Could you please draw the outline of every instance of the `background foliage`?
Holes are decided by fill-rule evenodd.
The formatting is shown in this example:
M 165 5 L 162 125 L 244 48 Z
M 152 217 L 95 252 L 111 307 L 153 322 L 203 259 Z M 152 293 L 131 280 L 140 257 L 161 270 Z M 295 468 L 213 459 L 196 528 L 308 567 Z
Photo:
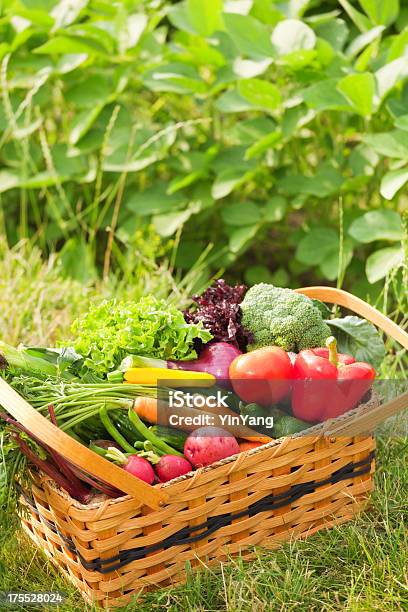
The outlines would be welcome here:
M 210 242 L 214 245 L 207 265 L 228 267 L 230 276 L 252 283 L 263 280 L 294 286 L 317 280 L 342 283 L 347 269 L 346 287 L 361 295 L 379 296 L 386 276 L 389 282 L 401 282 L 404 263 L 402 212 L 407 207 L 408 148 L 408 9 L 395 0 L 283 0 L 186 0 L 182 2 L 123 0 L 113 3 L 107 0 L 3 0 L 0 4 L 1 105 L 0 110 L 0 222 L 11 244 L 28 237 L 48 252 L 60 251 L 63 272 L 86 284 L 135 253 L 135 236 L 143 236 L 146 245 L 159 234 L 165 252 L 167 240 L 178 243 L 175 265 L 187 271 Z

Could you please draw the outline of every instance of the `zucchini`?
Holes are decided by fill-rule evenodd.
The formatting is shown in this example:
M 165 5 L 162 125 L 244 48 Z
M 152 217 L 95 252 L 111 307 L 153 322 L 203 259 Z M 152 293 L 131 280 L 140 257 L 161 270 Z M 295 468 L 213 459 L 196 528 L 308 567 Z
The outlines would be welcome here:
M 155 436 L 159 438 L 174 448 L 183 452 L 184 448 L 184 444 L 188 436 L 186 432 L 174 429 L 169 427 L 158 425 L 154 425 L 149 428 Z
M 129 419 L 127 413 L 120 410 L 109 413 L 113 422 L 117 429 L 121 434 L 129 443 L 133 445 L 137 442 L 142 441 L 143 443 L 145 439 L 134 426 Z
M 292 416 L 286 415 L 278 418 L 274 421 L 273 433 L 274 437 L 278 438 L 288 436 L 302 431 L 311 427 L 311 424 L 303 421 Z

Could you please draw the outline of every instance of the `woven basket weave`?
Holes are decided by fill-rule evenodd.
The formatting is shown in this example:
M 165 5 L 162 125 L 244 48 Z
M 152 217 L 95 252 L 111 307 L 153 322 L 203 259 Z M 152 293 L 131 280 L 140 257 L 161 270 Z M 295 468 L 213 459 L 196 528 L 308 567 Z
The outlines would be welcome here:
M 227 459 L 161 486 L 150 487 L 81 446 L 41 416 L 4 382 L 0 380 L 0 403 L 34 434 L 78 466 L 129 494 L 119 499 L 98 499 L 85 506 L 71 498 L 46 476 L 32 472 L 32 490 L 23 492 L 23 503 L 29 511 L 22 518 L 24 528 L 35 542 L 78 588 L 86 600 L 107 608 L 124 605 L 140 592 L 183 582 L 186 577 L 186 569 L 212 565 L 238 554 L 245 558 L 252 556 L 254 546 L 273 548 L 294 537 L 307 537 L 320 530 L 349 520 L 366 506 L 373 483 L 375 442 L 372 433 L 375 426 L 387 417 L 408 406 L 408 393 L 381 406 L 374 393 L 367 403 L 336 419 Z M 408 349 L 408 335 L 383 315 L 357 298 L 341 290 L 316 287 L 298 290 L 311 297 L 344 306 L 369 319 Z

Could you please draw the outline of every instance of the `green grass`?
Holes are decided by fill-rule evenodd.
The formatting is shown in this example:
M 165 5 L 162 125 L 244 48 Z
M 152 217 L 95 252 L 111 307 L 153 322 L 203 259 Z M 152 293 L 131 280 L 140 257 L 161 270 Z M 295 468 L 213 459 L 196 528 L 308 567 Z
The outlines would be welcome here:
M 62 338 L 69 338 L 72 321 L 87 310 L 91 301 L 114 297 L 126 299 L 138 299 L 143 295 L 151 293 L 158 297 L 167 298 L 182 307 L 187 305 L 192 294 L 202 289 L 208 281 L 208 272 L 206 266 L 209 260 L 209 248 L 190 270 L 184 276 L 174 276 L 173 265 L 177 245 L 167 253 L 162 248 L 157 236 L 150 232 L 136 236 L 131 250 L 126 255 L 115 251 L 116 272 L 103 282 L 99 280 L 86 284 L 65 277 L 61 265 L 61 259 L 54 255 L 44 262 L 40 250 L 24 240 L 10 250 L 4 236 L 0 233 L 0 339 L 14 345 L 19 343 L 50 346 Z
M 408 510 L 407 493 L 408 489 L 407 438 L 396 439 L 389 425 L 380 436 L 375 489 L 371 509 L 350 523 L 318 534 L 306 540 L 288 543 L 280 550 L 271 552 L 258 550 L 255 560 L 245 563 L 237 559 L 221 566 L 218 572 L 210 568 L 190 577 L 186 586 L 147 594 L 135 605 L 124 608 L 121 612 L 158 610 L 203 612 L 218 611 L 240 612 L 305 610 L 342 611 L 404 610 L 408 609 L 408 533 L 407 526 Z M 119 275 L 105 283 L 85 287 L 73 281 L 61 279 L 57 260 L 42 262 L 39 252 L 32 251 L 23 245 L 11 252 L 3 245 L 0 255 L 2 274 L 0 281 L 0 327 L 5 341 L 50 342 L 67 334 L 72 318 L 87 308 L 89 301 L 114 292 L 129 297 L 136 297 L 145 291 L 153 291 L 183 302 L 192 288 L 192 277 L 183 279 L 176 289 L 171 276 L 171 264 L 156 265 L 151 253 L 144 253 L 140 267 L 123 266 Z M 43 591 L 62 590 L 68 597 L 60 608 L 62 612 L 90 611 L 76 591 L 32 544 L 24 534 L 18 533 L 15 538 L 9 538 L 0 549 L 0 590 Z
M 406 610 L 408 606 L 408 532 L 407 528 L 408 508 L 407 504 L 408 472 L 406 461 L 408 441 L 387 438 L 379 439 L 378 470 L 376 476 L 376 488 L 372 498 L 372 507 L 352 522 L 313 536 L 307 540 L 288 543 L 282 549 L 275 551 L 258 551 L 255 559 L 249 563 L 236 560 L 220 565 L 219 572 L 209 568 L 190 578 L 186 586 L 159 591 L 143 596 L 136 606 L 140 612 L 155 610 L 221 611 L 242 612 L 269 610 L 284 611 L 294 610 L 355 611 L 389 611 Z M 26 536 L 20 534 L 17 539 L 8 542 L 0 552 L 0 590 L 44 591 L 59 590 L 67 594 L 67 599 L 60 609 L 64 612 L 79 612 L 90 610 L 70 584 L 66 582 L 40 552 L 33 548 Z M 128 612 L 135 609 L 134 605 L 120 610 Z

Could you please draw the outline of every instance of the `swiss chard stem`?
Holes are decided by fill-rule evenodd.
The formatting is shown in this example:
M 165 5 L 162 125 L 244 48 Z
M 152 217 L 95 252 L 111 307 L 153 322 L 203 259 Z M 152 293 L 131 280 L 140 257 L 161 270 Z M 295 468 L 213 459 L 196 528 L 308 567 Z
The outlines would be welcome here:
M 17 434 L 14 434 L 14 438 L 20 448 L 21 452 L 31 461 L 31 463 L 53 479 L 60 487 L 64 489 L 75 499 L 76 499 L 82 503 L 88 503 L 90 494 L 88 490 L 85 493 L 81 485 L 80 490 L 55 467 L 48 461 L 42 459 L 32 451 L 28 444 Z

